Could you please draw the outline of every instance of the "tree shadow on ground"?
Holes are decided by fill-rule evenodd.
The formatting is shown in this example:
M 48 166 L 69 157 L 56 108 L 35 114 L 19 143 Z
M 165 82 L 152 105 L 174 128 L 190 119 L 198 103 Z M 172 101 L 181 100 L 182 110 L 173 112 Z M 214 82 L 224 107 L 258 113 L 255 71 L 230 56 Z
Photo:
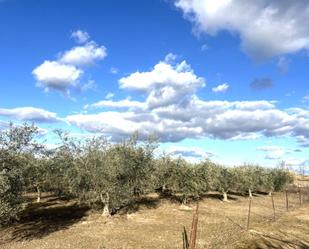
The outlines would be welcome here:
M 201 199 L 205 199 L 209 198 L 210 199 L 223 200 L 223 197 L 221 193 L 207 193 L 202 195 L 201 194 Z M 239 199 L 233 195 L 235 194 L 229 193 L 228 194 L 228 200 L 230 200 L 235 201 Z
M 160 200 L 158 197 L 153 197 L 143 196 L 138 198 L 137 198 L 126 206 L 123 207 L 116 211 L 115 213 L 119 214 L 132 213 L 139 211 L 142 208 L 153 209 L 158 207 Z
M 30 240 L 39 238 L 43 238 L 51 233 L 69 228 L 70 226 L 79 221 L 85 216 L 89 208 L 85 206 L 79 206 L 76 202 L 66 203 L 64 202 L 59 204 L 58 199 L 54 197 L 53 201 L 57 201 L 57 204 L 55 206 L 55 202 L 46 202 L 31 204 L 25 211 L 18 223 L 12 225 L 9 229 L 11 232 L 11 236 L 10 241 L 17 241 Z

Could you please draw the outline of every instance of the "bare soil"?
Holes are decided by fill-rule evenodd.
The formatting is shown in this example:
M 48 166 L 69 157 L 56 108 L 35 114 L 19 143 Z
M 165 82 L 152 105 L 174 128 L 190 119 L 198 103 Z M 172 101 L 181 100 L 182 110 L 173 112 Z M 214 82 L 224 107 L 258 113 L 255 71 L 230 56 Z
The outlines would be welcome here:
M 35 203 L 31 204 L 21 221 L 0 231 L 0 249 L 122 249 L 148 249 L 152 248 L 159 249 L 165 249 L 182 248 L 182 232 L 184 227 L 190 232 L 193 210 L 196 204 L 192 202 L 186 207 L 182 207 L 176 202 L 167 198 L 160 198 L 155 193 L 144 198 L 138 203 L 129 209 L 109 218 L 104 218 L 97 212 L 90 211 L 85 207 L 81 207 L 73 200 L 64 200 L 48 195 L 44 196 L 41 203 Z M 248 198 L 246 197 L 232 194 L 229 202 L 222 202 L 218 193 L 210 193 L 199 202 L 199 216 L 197 240 L 197 249 L 208 248 L 250 248 L 254 249 L 261 248 L 309 248 L 309 197 L 305 196 L 302 201 L 308 203 L 300 206 L 298 193 L 289 194 L 289 212 L 286 211 L 285 193 L 275 193 L 274 197 L 276 210 L 276 220 L 274 220 L 271 198 L 267 195 L 254 195 L 252 202 L 252 209 L 249 230 L 247 230 Z

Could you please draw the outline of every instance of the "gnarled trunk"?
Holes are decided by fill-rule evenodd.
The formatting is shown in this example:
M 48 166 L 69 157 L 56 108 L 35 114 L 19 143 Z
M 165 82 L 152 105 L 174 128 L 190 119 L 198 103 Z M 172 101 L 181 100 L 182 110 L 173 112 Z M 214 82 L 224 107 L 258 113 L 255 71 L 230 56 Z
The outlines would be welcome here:
M 253 197 L 251 189 L 249 187 L 248 193 L 249 191 L 249 198 L 252 198 Z
M 162 187 L 162 192 L 165 192 L 166 190 L 166 185 L 164 183 Z
M 223 201 L 228 201 L 228 197 L 227 192 L 223 191 L 222 190 L 223 197 Z
M 110 198 L 108 193 L 105 193 L 105 198 L 102 193 L 100 195 L 101 201 L 104 207 L 103 209 L 102 216 L 109 217 L 110 215 L 109 204 L 109 200 Z

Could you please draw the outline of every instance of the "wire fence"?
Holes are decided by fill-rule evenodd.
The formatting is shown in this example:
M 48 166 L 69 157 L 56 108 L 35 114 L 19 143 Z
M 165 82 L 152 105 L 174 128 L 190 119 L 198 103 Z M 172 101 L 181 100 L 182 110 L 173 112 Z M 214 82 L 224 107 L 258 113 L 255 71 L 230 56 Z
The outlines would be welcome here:
M 254 228 L 266 226 L 280 219 L 285 215 L 309 203 L 309 187 L 299 187 L 291 186 L 283 192 L 277 193 L 272 193 L 265 198 L 253 197 L 249 197 L 247 202 L 243 200 L 241 210 L 238 211 L 243 214 L 236 219 L 230 217 L 224 213 L 222 219 L 228 221 L 233 228 L 236 235 L 228 240 L 228 242 L 220 241 L 214 241 L 212 245 L 206 248 L 221 248 L 225 243 L 231 245 L 238 242 L 241 234 L 253 231 Z M 199 213 L 195 210 L 194 213 L 192 223 L 191 233 L 197 234 L 198 228 L 197 222 Z M 188 249 L 198 249 L 198 243 L 196 241 L 188 243 L 183 240 L 183 248 Z M 195 235 L 193 240 L 198 240 L 197 236 Z M 213 215 L 219 215 L 214 210 Z M 182 237 L 186 237 L 184 233 Z

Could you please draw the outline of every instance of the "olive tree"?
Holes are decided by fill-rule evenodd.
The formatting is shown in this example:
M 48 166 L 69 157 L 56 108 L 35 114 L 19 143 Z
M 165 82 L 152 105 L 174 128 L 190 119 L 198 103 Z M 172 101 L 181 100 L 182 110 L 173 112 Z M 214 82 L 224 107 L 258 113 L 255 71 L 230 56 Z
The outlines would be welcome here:
M 134 137 L 122 143 L 111 144 L 102 138 L 96 138 L 88 140 L 81 148 L 79 155 L 75 157 L 73 169 L 70 173 L 70 184 L 73 194 L 79 196 L 82 201 L 85 201 L 91 205 L 100 203 L 103 207 L 103 215 L 108 216 L 113 212 L 133 201 L 141 195 L 153 190 L 152 177 L 153 164 L 152 159 L 154 146 L 150 143 L 137 144 L 136 140 Z
M 33 154 L 38 150 L 38 145 L 34 139 L 38 132 L 38 129 L 33 125 L 24 124 L 23 126 L 14 126 L 10 123 L 10 127 L 6 130 L 0 132 L 0 225 L 9 222 L 13 219 L 16 219 L 23 208 L 23 199 L 22 195 L 25 185 L 24 172 L 27 167 L 33 158 Z
M 223 201 L 227 201 L 228 199 L 228 192 L 233 189 L 235 189 L 235 188 L 237 181 L 236 175 L 234 169 L 220 166 L 218 166 L 217 177 L 217 190 L 219 190 L 223 195 Z

